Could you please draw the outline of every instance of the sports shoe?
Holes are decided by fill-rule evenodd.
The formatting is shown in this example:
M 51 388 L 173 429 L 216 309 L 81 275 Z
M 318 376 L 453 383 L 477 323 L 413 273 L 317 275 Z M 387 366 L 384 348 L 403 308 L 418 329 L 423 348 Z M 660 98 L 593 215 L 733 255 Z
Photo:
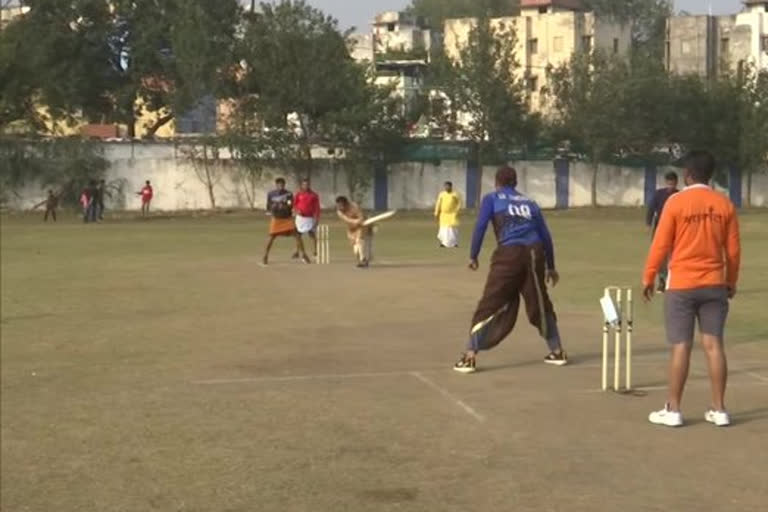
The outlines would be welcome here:
M 566 352 L 561 350 L 559 353 L 552 352 L 544 358 L 544 363 L 557 366 L 564 366 L 568 364 L 568 360 Z
M 460 373 L 468 374 L 476 372 L 476 361 L 474 357 L 469 357 L 465 354 L 463 354 L 460 360 L 454 365 L 453 369 Z
M 651 412 L 648 418 L 650 422 L 656 425 L 661 425 L 671 427 L 679 427 L 683 425 L 683 415 L 678 411 L 670 411 L 667 404 L 664 408 L 658 411 Z
M 718 411 L 713 409 L 709 409 L 705 414 L 705 420 L 710 423 L 711 423 L 718 427 L 722 427 L 729 426 L 731 422 L 729 414 L 725 411 Z

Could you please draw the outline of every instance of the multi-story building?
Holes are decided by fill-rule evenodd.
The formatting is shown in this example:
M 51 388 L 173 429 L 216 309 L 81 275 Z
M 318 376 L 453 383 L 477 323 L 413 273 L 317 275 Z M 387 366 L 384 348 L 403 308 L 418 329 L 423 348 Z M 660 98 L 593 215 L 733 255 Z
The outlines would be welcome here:
M 0 0 L 0 31 L 13 19 L 27 12 L 30 8 L 23 6 L 19 0 Z
M 747 64 L 763 69 L 768 69 L 768 0 L 744 0 L 745 8 L 743 12 L 731 15 L 715 16 L 702 15 L 698 16 L 676 16 L 668 19 L 667 24 L 666 58 L 667 68 L 673 72 L 683 74 L 697 74 L 704 77 L 713 78 L 726 71 L 737 71 Z
M 425 19 L 401 12 L 392 11 L 378 14 L 372 24 L 372 32 L 365 34 L 356 34 L 351 37 L 351 56 L 355 61 L 370 64 L 376 85 L 393 87 L 393 94 L 403 99 L 405 108 L 422 92 L 425 72 L 428 65 L 433 44 L 433 34 Z
M 492 27 L 498 31 L 514 30 L 517 41 L 515 52 L 520 72 L 526 83 L 530 108 L 535 111 L 547 112 L 548 70 L 567 62 L 576 51 L 589 52 L 600 50 L 610 55 L 626 55 L 631 47 L 631 26 L 597 16 L 592 12 L 586 11 L 582 0 L 520 0 L 521 11 L 519 16 L 496 18 L 490 20 Z M 446 53 L 450 58 L 459 59 L 461 50 L 466 45 L 477 18 L 446 19 L 444 30 L 444 44 Z

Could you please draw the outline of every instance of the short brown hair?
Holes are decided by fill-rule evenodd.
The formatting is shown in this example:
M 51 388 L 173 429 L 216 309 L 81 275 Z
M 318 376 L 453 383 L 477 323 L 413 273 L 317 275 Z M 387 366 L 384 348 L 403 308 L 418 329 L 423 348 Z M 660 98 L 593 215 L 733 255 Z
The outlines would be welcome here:
M 695 150 L 688 153 L 685 158 L 685 167 L 689 175 L 694 182 L 704 184 L 708 183 L 712 180 L 716 167 L 716 161 L 713 154 L 705 150 Z
M 506 165 L 501 167 L 497 171 L 495 179 L 498 186 L 516 187 L 518 182 L 517 179 L 517 173 L 515 169 Z

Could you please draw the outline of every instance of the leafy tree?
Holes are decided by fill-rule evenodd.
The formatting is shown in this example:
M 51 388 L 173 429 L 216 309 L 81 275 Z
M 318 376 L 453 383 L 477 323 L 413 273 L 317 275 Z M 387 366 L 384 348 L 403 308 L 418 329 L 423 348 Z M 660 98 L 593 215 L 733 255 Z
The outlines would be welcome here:
M 751 206 L 752 186 L 752 179 L 754 171 L 768 172 L 768 71 L 764 70 L 755 71 L 752 67 L 744 77 L 743 96 L 742 106 L 740 113 L 742 127 L 739 148 L 741 168 L 746 175 L 747 206 Z
M 77 138 L 31 139 L 24 139 L 16 137 L 0 137 L 0 205 L 10 200 L 10 195 L 17 195 L 22 189 L 32 186 L 38 186 L 41 190 L 54 189 L 63 203 L 73 206 L 77 204 L 81 190 L 91 180 L 102 179 L 110 163 L 104 158 L 102 149 L 98 144 Z
M 627 119 L 626 84 L 630 77 L 628 65 L 624 60 L 607 58 L 601 51 L 588 54 L 574 54 L 570 62 L 552 70 L 550 78 L 556 114 L 556 133 L 562 138 L 570 141 L 572 146 L 585 153 L 593 168 L 591 184 L 591 201 L 593 206 L 597 206 L 597 184 L 599 163 L 612 157 L 626 148 L 631 137 L 620 126 Z
M 224 141 L 220 137 L 214 136 L 205 136 L 187 141 L 180 147 L 180 151 L 185 158 L 191 163 L 194 174 L 200 183 L 204 185 L 208 194 L 211 209 L 217 209 L 215 193 L 215 188 L 225 176 L 225 164 L 221 156 Z
M 524 86 L 515 52 L 517 37 L 513 26 L 492 23 L 488 18 L 480 18 L 470 31 L 467 44 L 461 49 L 455 61 L 448 61 L 442 79 L 441 90 L 448 96 L 451 110 L 458 116 L 448 131 L 456 131 L 460 137 L 469 139 L 474 144 L 479 161 L 497 163 L 505 160 L 506 153 L 515 146 L 525 142 L 529 137 L 528 133 L 533 124 L 527 109 Z
M 23 89 L 0 73 L 2 91 L 9 90 L 26 104 L 39 103 L 46 106 L 53 117 L 75 117 L 98 122 L 117 122 L 127 124 L 130 136 L 134 134 L 136 118 L 142 110 L 155 114 L 156 121 L 146 128 L 150 136 L 177 114 L 195 106 L 203 95 L 216 93 L 230 62 L 239 10 L 236 0 L 213 2 L 200 0 L 28 0 L 30 11 L 0 36 L 0 55 L 4 57 L 0 69 L 22 70 Z M 15 53 L 6 52 L 4 48 L 15 48 Z
M 238 86 L 242 94 L 251 98 L 266 130 L 295 134 L 300 150 L 303 175 L 310 176 L 313 168 L 312 146 L 334 131 L 332 125 L 335 114 L 348 108 L 353 104 L 365 72 L 349 58 L 347 39 L 338 31 L 338 21 L 311 7 L 302 0 L 282 0 L 277 3 L 261 3 L 261 14 L 248 15 L 240 52 L 244 65 Z
M 612 18 L 619 23 L 632 23 L 634 48 L 637 52 L 648 55 L 652 55 L 659 59 L 663 59 L 666 23 L 667 18 L 672 15 L 674 6 L 672 0 L 584 0 L 584 6 L 598 15 Z

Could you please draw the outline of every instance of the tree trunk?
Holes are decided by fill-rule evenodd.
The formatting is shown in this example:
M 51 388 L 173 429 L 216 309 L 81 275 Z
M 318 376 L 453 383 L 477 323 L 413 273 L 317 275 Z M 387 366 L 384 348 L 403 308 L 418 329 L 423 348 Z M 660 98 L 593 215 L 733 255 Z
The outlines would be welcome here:
M 748 209 L 752 207 L 752 169 L 750 168 L 746 170 L 746 198 L 745 205 Z
M 216 210 L 216 202 L 214 192 L 214 185 L 212 182 L 210 177 L 209 176 L 208 187 L 207 186 L 212 210 Z
M 598 196 L 598 183 L 599 165 L 599 161 L 595 160 L 592 164 L 591 192 L 591 203 L 592 207 L 599 207 L 597 196 Z
M 146 134 L 145 133 L 145 138 L 150 138 L 154 137 L 156 133 L 160 128 L 164 126 L 175 118 L 173 114 L 169 114 L 159 118 L 153 125 L 149 127 Z

